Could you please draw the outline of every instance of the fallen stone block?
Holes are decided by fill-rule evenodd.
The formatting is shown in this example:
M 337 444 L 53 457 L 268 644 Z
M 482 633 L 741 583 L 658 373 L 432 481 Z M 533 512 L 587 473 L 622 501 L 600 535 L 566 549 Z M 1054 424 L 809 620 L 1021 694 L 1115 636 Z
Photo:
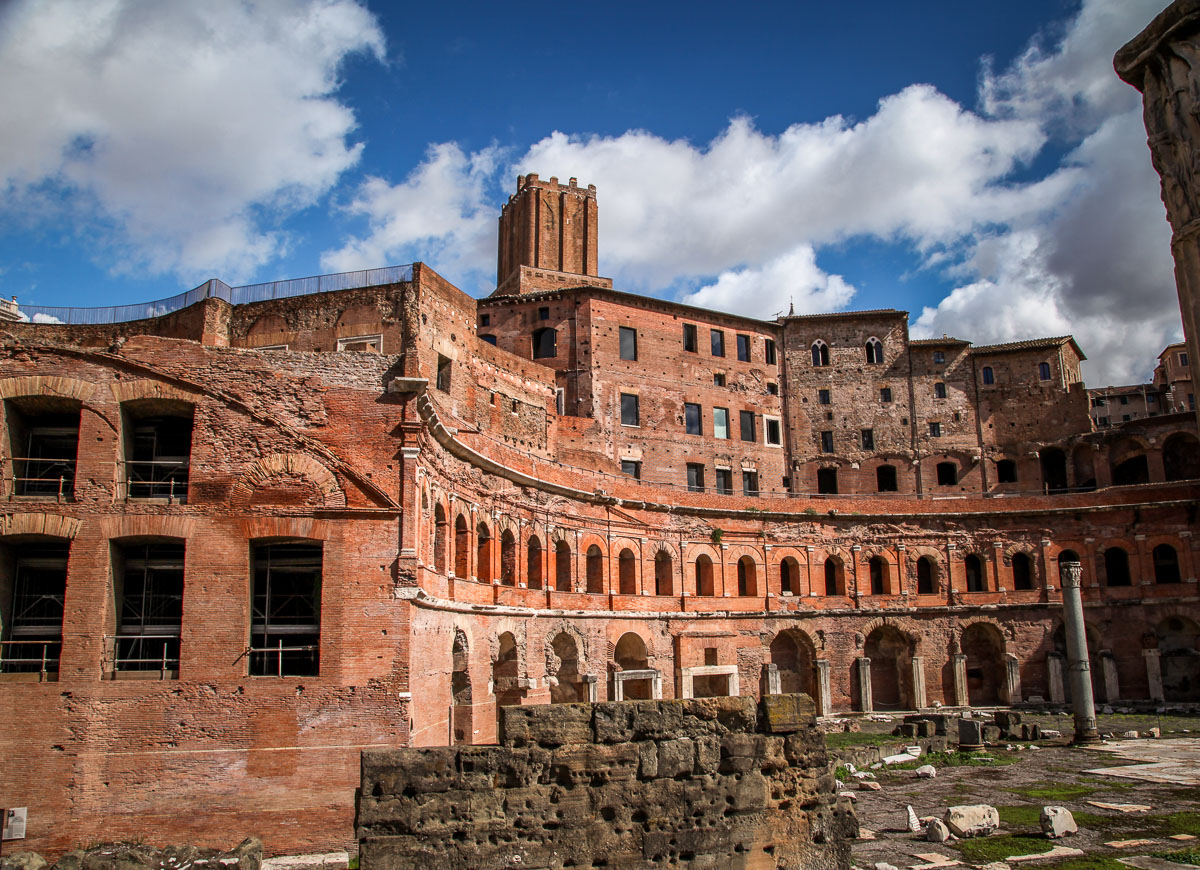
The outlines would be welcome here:
M 882 759 L 882 763 L 887 766 L 904 763 L 917 760 L 917 756 L 912 755 L 906 752 L 885 757 Z
M 883 788 L 879 782 L 867 780 L 863 780 L 858 782 L 858 789 L 861 791 L 878 791 Z
M 1127 804 L 1111 803 L 1095 801 L 1087 801 L 1088 804 L 1101 809 L 1105 809 L 1117 811 L 1124 813 L 1149 812 L 1152 808 L 1150 805 Z
M 1078 827 L 1070 811 L 1064 807 L 1058 806 L 1044 806 L 1040 814 L 1040 824 L 1044 835 L 1050 839 L 1056 839 L 1078 833 Z
M 1086 855 L 1083 851 L 1076 848 L 1061 846 L 1057 846 L 1046 852 L 1015 856 L 1011 856 L 1005 860 L 1010 863 L 1018 863 L 1043 860 L 1053 858 L 1080 857 Z
M 907 830 L 911 833 L 921 833 L 924 829 L 913 807 L 909 804 L 906 808 L 906 824 Z
M 916 768 L 915 773 L 916 777 L 921 778 L 935 778 L 937 774 L 936 768 L 932 765 L 927 764 Z
M 1061 731 L 1052 729 L 1041 729 L 1041 735 L 1042 739 L 1058 739 L 1062 737 Z
M 967 838 L 988 835 L 999 827 L 1000 823 L 997 808 L 988 805 L 964 805 L 948 807 L 943 819 L 950 832 L 959 837 Z
M 919 870 L 924 870 L 929 868 L 959 866 L 962 862 L 938 853 L 917 853 L 911 856 L 927 863 L 913 866 Z
M 1123 732 L 1122 737 L 1128 739 L 1135 739 L 1139 738 L 1139 732 L 1135 730 L 1131 730 Z
M 941 820 L 934 818 L 926 826 L 926 838 L 928 842 L 944 842 L 950 839 L 951 833 L 946 823 Z
M 1154 727 L 1142 733 L 1142 738 L 1159 739 L 1161 736 L 1161 729 L 1157 727 Z
M 1154 845 L 1157 841 L 1150 839 L 1132 839 L 1128 840 L 1112 841 L 1104 843 L 1105 846 L 1117 849 L 1124 849 L 1139 848 Z

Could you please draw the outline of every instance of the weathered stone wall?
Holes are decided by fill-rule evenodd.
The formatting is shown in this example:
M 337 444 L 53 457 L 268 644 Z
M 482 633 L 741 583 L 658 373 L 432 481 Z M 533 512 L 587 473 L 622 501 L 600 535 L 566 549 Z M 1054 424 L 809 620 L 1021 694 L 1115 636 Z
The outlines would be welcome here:
M 777 694 L 757 705 L 751 697 L 503 708 L 501 746 L 364 751 L 357 823 L 362 870 L 398 870 L 421 867 L 468 868 L 653 867 L 666 863 L 735 868 L 847 868 L 855 822 L 850 804 L 835 804 L 835 786 L 809 697 Z

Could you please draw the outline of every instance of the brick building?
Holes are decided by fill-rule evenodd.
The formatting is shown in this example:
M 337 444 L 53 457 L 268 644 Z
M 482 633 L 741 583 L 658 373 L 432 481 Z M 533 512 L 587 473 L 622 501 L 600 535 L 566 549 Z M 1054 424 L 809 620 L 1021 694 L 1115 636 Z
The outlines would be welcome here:
M 596 190 L 525 175 L 501 215 L 497 292 L 480 301 L 463 294 L 425 264 L 234 289 L 214 280 L 174 300 L 102 311 L 21 308 L 29 322 L 6 324 L 0 385 L 4 499 L 0 517 L 0 804 L 29 807 L 29 846 L 55 852 L 103 836 L 224 843 L 232 831 L 260 833 L 275 853 L 350 844 L 359 752 L 365 747 L 494 741 L 498 706 L 600 699 L 809 692 L 823 713 L 1065 700 L 1059 561 L 1081 560 L 1097 695 L 1102 701 L 1200 701 L 1195 526 L 1200 470 L 1194 416 L 1182 410 L 1096 429 L 1078 367 L 1084 354 L 1069 335 L 982 347 L 959 338 L 910 340 L 906 313 L 889 310 L 756 320 L 623 293 L 599 275 Z

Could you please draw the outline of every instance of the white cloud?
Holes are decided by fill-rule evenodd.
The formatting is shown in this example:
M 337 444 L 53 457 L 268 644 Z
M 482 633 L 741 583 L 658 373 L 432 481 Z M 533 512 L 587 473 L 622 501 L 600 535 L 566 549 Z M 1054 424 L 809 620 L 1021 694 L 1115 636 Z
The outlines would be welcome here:
M 90 219 L 123 254 L 122 268 L 174 271 L 190 279 L 215 274 L 234 281 L 280 253 L 288 240 L 265 227 L 273 221 L 262 213 L 287 212 L 316 202 L 358 158 L 361 147 L 347 141 L 356 124 L 352 111 L 335 99 L 340 64 L 350 53 L 369 52 L 383 59 L 384 38 L 375 18 L 354 0 L 206 0 L 202 3 L 162 3 L 152 0 L 29 0 L 7 6 L 0 14 L 0 63 L 6 82 L 0 93 L 0 115 L 5 121 L 5 146 L 0 151 L 0 191 L 9 202 L 45 209 L 56 196 L 62 211 Z
M 715 282 L 683 296 L 680 301 L 691 305 L 761 318 L 772 318 L 779 314 L 786 314 L 794 307 L 796 314 L 821 313 L 839 310 L 849 305 L 855 291 L 840 275 L 828 275 L 816 265 L 816 253 L 811 245 L 804 244 L 769 261 L 760 267 L 736 269 L 721 273 Z

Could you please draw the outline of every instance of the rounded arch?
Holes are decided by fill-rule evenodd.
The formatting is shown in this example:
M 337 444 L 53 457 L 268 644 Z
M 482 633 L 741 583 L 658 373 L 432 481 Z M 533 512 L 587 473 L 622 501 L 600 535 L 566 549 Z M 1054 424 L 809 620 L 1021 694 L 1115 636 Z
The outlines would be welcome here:
M 883 343 L 875 336 L 870 336 L 864 344 L 865 358 L 866 364 L 873 365 L 883 364 L 884 360 L 883 351 Z
M 587 700 L 586 686 L 582 678 L 582 668 L 583 652 L 582 637 L 575 631 L 562 627 L 558 631 L 547 635 L 546 646 L 546 671 L 551 703 L 579 703 Z
M 234 507 L 244 507 L 250 504 L 257 489 L 272 479 L 279 478 L 301 478 L 316 488 L 323 500 L 323 506 L 327 508 L 346 507 L 346 497 L 335 475 L 325 466 L 311 456 L 297 453 L 278 453 L 256 460 L 231 487 L 230 502 Z
M 986 557 L 981 552 L 969 552 L 963 558 L 964 579 L 966 592 L 981 592 L 988 591 L 986 564 Z
M 619 670 L 643 670 L 649 668 L 651 655 L 649 646 L 644 638 L 635 631 L 626 631 L 618 638 L 612 653 L 612 660 Z
M 826 554 L 821 561 L 822 569 L 822 593 L 826 596 L 843 596 L 847 595 L 846 560 L 840 555 L 834 552 Z
M 830 350 L 828 345 L 823 339 L 816 339 L 811 346 L 811 358 L 813 366 L 826 366 L 830 365 Z
M 911 637 L 894 624 L 880 622 L 866 633 L 862 654 L 869 660 L 869 673 L 873 706 L 877 709 L 907 709 L 912 707 L 912 660 L 916 646 Z M 861 678 L 860 668 L 856 667 L 852 670 L 855 682 Z M 861 697 L 861 691 L 855 694 Z
M 1131 548 L 1127 548 L 1124 542 L 1114 542 L 1106 545 L 1098 556 L 1098 560 L 1102 563 L 1104 572 L 1104 585 L 1110 587 L 1132 586 L 1132 579 L 1130 557 Z
M 1177 549 L 1171 543 L 1160 543 L 1153 547 L 1151 554 L 1155 580 L 1156 584 L 1176 584 L 1182 581 L 1179 558 Z
M 493 540 L 490 528 L 486 522 L 480 521 L 476 529 L 476 575 L 479 582 L 491 583 L 493 578 Z
M 554 549 L 555 579 L 555 590 L 561 592 L 572 592 L 573 562 L 573 555 L 569 541 L 563 536 L 557 536 L 553 537 Z
M 109 385 L 114 401 L 121 404 L 132 401 L 145 400 L 160 400 L 177 401 L 194 406 L 200 399 L 200 394 L 186 390 L 173 385 L 150 379 L 141 378 L 139 379 L 117 381 Z
M 0 537 L 23 535 L 32 535 L 71 539 L 77 535 L 82 522 L 75 518 L 52 514 L 23 512 L 4 515 L 0 515 Z
M 778 689 L 781 694 L 803 693 L 815 698 L 816 649 L 810 637 L 803 630 L 794 627 L 781 630 L 770 641 L 768 648 L 769 665 L 774 666 Z
M 738 588 L 738 595 L 744 597 L 753 597 L 758 595 L 758 568 L 757 563 L 753 557 L 748 554 L 740 557 L 737 562 Z
M 506 586 L 517 586 L 517 569 L 516 536 L 511 528 L 503 527 L 500 537 L 500 584 Z
M 800 563 L 796 556 L 788 554 L 779 559 L 780 593 L 797 596 L 802 595 L 800 579 Z
M 708 553 L 702 552 L 696 556 L 694 563 L 695 595 L 709 597 L 716 595 L 714 575 L 714 561 Z
M 591 594 L 602 594 L 606 592 L 604 554 L 599 544 L 593 543 L 587 547 L 585 559 L 585 569 L 586 591 Z
M 910 588 L 915 588 L 916 594 L 921 595 L 937 594 L 943 590 L 945 580 L 943 559 L 944 555 L 933 547 L 920 545 L 908 548 L 907 554 Z
M 0 399 L 9 399 L 27 396 L 49 396 L 76 400 L 84 404 L 90 402 L 96 391 L 96 386 L 78 379 L 54 376 L 28 376 L 0 379 Z
M 539 536 L 531 533 L 526 542 L 526 586 L 531 589 L 541 589 L 543 584 L 542 560 L 543 550 Z
M 470 573 L 470 536 L 469 525 L 463 513 L 459 512 L 456 516 L 454 524 L 454 574 L 459 579 L 466 579 Z
M 620 595 L 637 595 L 637 559 L 633 550 L 625 546 L 618 555 L 618 589 Z
M 1054 493 L 1064 492 L 1068 489 L 1067 466 L 1066 453 L 1060 447 L 1054 446 L 1042 447 L 1038 452 L 1040 467 L 1041 467 L 1043 488 L 1045 492 Z
M 498 707 L 519 705 L 525 693 L 523 686 L 523 677 L 526 671 L 522 655 L 523 643 L 518 643 L 516 634 L 511 631 L 505 631 L 495 636 L 492 653 L 492 686 Z
M 1162 454 L 1165 480 L 1170 481 L 1200 479 L 1200 441 L 1193 433 L 1180 431 L 1171 434 L 1163 441 Z
M 671 550 L 666 547 L 660 547 L 656 552 L 654 557 L 655 567 L 655 594 L 661 596 L 669 596 L 673 594 L 674 561 Z
M 1131 436 L 1124 436 L 1109 449 L 1109 459 L 1113 484 L 1119 486 L 1144 484 L 1149 482 L 1149 467 L 1147 455 L 1150 449 L 1149 445 L 1141 439 Z

